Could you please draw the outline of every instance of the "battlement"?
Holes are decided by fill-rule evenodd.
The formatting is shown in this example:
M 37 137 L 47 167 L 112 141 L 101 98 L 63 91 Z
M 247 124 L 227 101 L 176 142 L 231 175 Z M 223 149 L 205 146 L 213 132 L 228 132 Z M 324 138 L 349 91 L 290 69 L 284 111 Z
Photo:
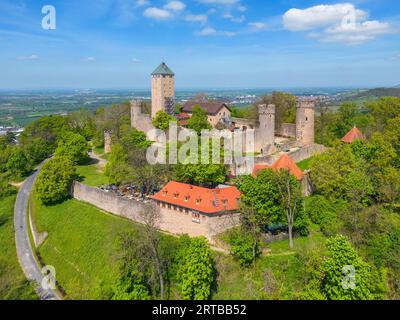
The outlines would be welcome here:
M 258 107 L 258 111 L 259 115 L 275 115 L 276 111 L 275 105 L 271 104 L 268 105 L 264 104 L 260 104 Z
M 311 109 L 315 109 L 315 99 L 311 98 L 298 98 L 297 101 L 297 108 Z

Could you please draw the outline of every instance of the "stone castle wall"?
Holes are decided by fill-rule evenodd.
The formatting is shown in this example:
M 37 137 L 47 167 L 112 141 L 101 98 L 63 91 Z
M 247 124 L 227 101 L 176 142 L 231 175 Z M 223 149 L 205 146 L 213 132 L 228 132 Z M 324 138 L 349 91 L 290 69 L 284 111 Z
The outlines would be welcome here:
M 239 214 L 231 214 L 219 216 L 200 215 L 200 219 L 194 219 L 191 210 L 182 210 L 176 209 L 172 206 L 160 205 L 161 220 L 158 227 L 160 230 L 175 234 L 187 234 L 191 236 L 204 236 L 212 242 L 215 235 L 235 226 L 239 224 Z M 143 223 L 141 214 L 149 210 L 149 206 L 154 206 L 154 202 L 145 203 L 141 201 L 128 199 L 111 192 L 107 192 L 97 188 L 87 186 L 78 182 L 74 182 L 71 193 L 75 199 L 86 202 L 115 215 L 127 218 L 136 222 Z
M 295 138 L 296 136 L 296 124 L 288 123 L 282 123 L 280 128 L 277 130 L 276 134 L 279 136 L 289 138 Z

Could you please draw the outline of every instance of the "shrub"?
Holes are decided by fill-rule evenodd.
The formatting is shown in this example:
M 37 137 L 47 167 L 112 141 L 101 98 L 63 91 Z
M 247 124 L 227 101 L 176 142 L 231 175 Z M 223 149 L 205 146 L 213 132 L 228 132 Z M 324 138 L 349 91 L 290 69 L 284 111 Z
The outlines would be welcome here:
M 63 157 L 59 156 L 52 159 L 44 164 L 38 176 L 35 189 L 38 199 L 43 203 L 47 205 L 59 202 L 67 198 L 69 194 L 69 189 L 74 178 L 76 169 L 72 161 L 69 157 Z

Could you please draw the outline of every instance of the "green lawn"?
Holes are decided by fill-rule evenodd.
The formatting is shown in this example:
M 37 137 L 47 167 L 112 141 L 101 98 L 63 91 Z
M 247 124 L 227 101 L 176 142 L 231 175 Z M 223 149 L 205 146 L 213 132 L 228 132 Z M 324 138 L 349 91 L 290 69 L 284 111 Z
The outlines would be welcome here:
M 47 231 L 49 236 L 38 250 L 45 263 L 55 266 L 57 280 L 71 299 L 94 299 L 107 298 L 110 292 L 111 286 L 117 278 L 118 273 L 116 239 L 117 235 L 122 232 L 136 229 L 137 225 L 125 219 L 107 214 L 88 204 L 72 199 L 60 204 L 47 207 L 42 205 L 34 198 L 33 209 L 33 217 L 39 232 Z
M 105 176 L 103 170 L 96 164 L 89 164 L 87 165 L 83 165 L 77 166 L 77 173 L 80 177 L 80 181 L 85 184 L 90 186 L 97 187 L 99 186 L 108 184 L 108 177 Z
M 20 267 L 17 257 L 15 244 L 14 225 L 13 219 L 14 215 L 14 210 L 15 196 L 0 199 L 0 300 L 8 299 L 17 300 L 15 299 L 28 300 L 36 300 L 37 296 L 33 288 L 26 279 Z

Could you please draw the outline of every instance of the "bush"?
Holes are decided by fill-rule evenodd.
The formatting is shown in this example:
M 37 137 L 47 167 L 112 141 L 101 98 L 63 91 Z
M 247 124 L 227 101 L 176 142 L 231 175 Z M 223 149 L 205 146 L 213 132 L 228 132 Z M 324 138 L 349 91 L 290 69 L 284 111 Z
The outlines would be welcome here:
M 246 267 L 251 265 L 254 261 L 261 253 L 260 247 L 258 241 L 254 244 L 252 236 L 241 232 L 237 231 L 230 235 L 228 240 L 231 247 L 231 252 L 234 257 L 239 263 L 241 265 Z M 253 243 L 254 245 L 254 253 L 253 252 Z
M 43 203 L 47 205 L 56 203 L 65 200 L 69 195 L 69 190 L 75 175 L 75 171 L 76 169 L 72 161 L 69 157 L 63 157 L 59 156 L 50 160 L 44 164 L 38 176 L 35 189 L 38 199 Z
M 17 193 L 17 189 L 13 186 L 9 184 L 8 180 L 5 176 L 1 176 L 0 174 L 0 198 L 6 197 Z
M 306 212 L 308 216 L 312 222 L 319 225 L 324 235 L 329 236 L 335 235 L 338 231 L 341 224 L 336 211 L 335 205 L 333 204 L 323 196 L 317 195 L 306 198 L 305 202 Z

